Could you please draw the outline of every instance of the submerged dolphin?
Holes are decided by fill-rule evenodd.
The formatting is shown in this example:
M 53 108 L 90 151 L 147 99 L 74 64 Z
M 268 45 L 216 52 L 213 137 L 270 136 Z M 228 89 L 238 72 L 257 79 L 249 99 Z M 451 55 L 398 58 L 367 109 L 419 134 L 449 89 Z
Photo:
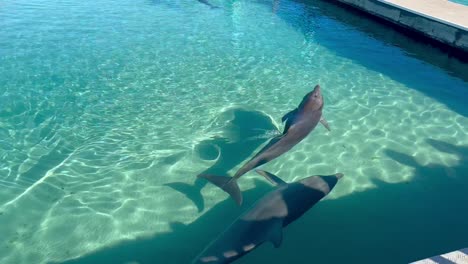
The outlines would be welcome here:
M 328 176 L 311 176 L 295 182 L 288 184 L 269 172 L 257 170 L 258 173 L 264 176 L 272 182 L 278 184 L 277 188 L 267 194 L 237 219 L 216 239 L 207 246 L 194 260 L 191 264 L 208 263 L 215 264 L 230 263 L 248 253 L 263 243 L 269 241 L 273 243 L 275 247 L 279 247 L 282 241 L 282 229 L 300 217 L 330 192 L 334 187 L 343 174 L 339 173 Z
M 217 6 L 216 6 L 212 4 L 206 0 L 196 0 L 199 2 L 208 6 L 212 9 L 216 9 L 221 7 Z
M 330 131 L 328 124 L 322 116 L 322 111 L 324 104 L 323 99 L 319 85 L 316 85 L 313 91 L 305 95 L 299 106 L 282 117 L 282 121 L 286 122 L 283 134 L 274 138 L 250 160 L 246 163 L 237 171 L 233 177 L 219 176 L 208 174 L 201 174 L 197 177 L 205 178 L 225 191 L 232 196 L 238 205 L 242 204 L 242 195 L 236 180 L 249 171 L 270 161 L 276 158 L 289 150 L 307 136 L 316 126 L 320 121 Z

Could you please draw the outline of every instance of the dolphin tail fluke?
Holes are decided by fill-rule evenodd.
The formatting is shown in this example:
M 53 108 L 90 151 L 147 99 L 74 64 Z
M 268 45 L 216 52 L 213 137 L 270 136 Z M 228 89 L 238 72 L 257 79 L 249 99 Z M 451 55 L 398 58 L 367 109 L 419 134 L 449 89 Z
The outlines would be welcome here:
M 237 183 L 237 180 L 231 177 L 221 176 L 212 175 L 208 174 L 202 174 L 197 177 L 205 178 L 206 179 L 213 184 L 219 187 L 226 192 L 235 200 L 238 205 L 241 205 L 243 200 L 241 192 L 239 187 Z

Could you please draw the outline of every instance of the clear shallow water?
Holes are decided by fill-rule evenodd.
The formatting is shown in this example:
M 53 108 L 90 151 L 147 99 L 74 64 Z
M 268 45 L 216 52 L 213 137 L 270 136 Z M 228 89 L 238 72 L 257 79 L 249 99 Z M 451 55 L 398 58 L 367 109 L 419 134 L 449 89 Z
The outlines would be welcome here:
M 468 95 L 464 64 L 446 58 L 429 47 L 400 48 L 402 36 L 382 35 L 380 26 L 356 17 L 343 15 L 339 9 L 322 2 L 315 3 L 254 1 L 211 2 L 223 8 L 213 9 L 197 1 L 161 1 L 92 2 L 88 1 L 3 1 L 0 10 L 0 183 L 2 187 L 0 194 L 0 263 L 61 263 L 75 258 L 74 263 L 112 263 L 141 262 L 186 263 L 242 211 L 221 191 L 194 177 L 201 172 L 232 173 L 281 127 L 281 117 L 296 106 L 304 95 L 318 83 L 322 86 L 326 104 L 324 114 L 333 129 L 330 133 L 320 126 L 291 151 L 263 167 L 288 181 L 315 174 L 329 174 L 341 171 L 346 175 L 330 196 L 297 222 L 286 229 L 284 244 L 279 250 L 266 244 L 238 262 L 245 263 L 299 261 L 307 259 L 330 263 L 357 262 L 405 262 L 464 247 L 468 244 L 465 222 L 467 215 Z M 240 182 L 248 205 L 272 187 L 253 173 L 248 173 Z
M 453 2 L 461 4 L 468 6 L 468 0 L 450 0 Z

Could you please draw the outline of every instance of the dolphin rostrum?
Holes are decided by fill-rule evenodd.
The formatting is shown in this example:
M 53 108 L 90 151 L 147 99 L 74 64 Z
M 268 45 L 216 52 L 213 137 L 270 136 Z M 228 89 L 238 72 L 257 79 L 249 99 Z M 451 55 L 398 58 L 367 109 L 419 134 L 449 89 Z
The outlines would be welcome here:
M 269 172 L 257 170 L 257 172 L 265 177 L 270 181 L 278 185 L 274 190 L 268 193 L 238 218 L 217 238 L 213 241 L 193 260 L 192 264 L 208 263 L 213 264 L 217 264 L 230 263 L 235 260 L 248 253 L 263 243 L 268 241 L 272 242 L 275 247 L 279 247 L 282 241 L 282 229 L 300 217 L 330 192 L 334 187 L 339 179 L 343 177 L 343 173 L 327 176 L 311 176 L 289 184 Z
M 329 125 L 322 116 L 322 111 L 324 104 L 320 86 L 316 85 L 313 91 L 305 95 L 299 106 L 282 117 L 282 121 L 286 122 L 283 134 L 274 138 L 250 160 L 246 163 L 237 171 L 233 177 L 220 176 L 209 174 L 201 174 L 197 177 L 205 178 L 225 191 L 240 205 L 242 204 L 242 195 L 236 180 L 249 171 L 274 159 L 288 151 L 306 137 L 316 126 L 320 121 L 330 131 Z

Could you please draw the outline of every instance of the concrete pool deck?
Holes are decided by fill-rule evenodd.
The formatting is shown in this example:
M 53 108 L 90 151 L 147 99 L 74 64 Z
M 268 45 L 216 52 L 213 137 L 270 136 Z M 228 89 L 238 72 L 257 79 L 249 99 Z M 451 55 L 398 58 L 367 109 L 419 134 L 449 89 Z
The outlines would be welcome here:
M 400 27 L 414 31 L 443 44 L 468 54 L 468 6 L 451 2 L 446 0 L 345 0 L 337 0 L 343 4 L 351 6 L 372 15 L 390 22 Z
M 468 264 L 468 248 L 464 248 L 466 249 L 462 249 L 444 254 L 436 256 L 410 263 L 411 264 Z

